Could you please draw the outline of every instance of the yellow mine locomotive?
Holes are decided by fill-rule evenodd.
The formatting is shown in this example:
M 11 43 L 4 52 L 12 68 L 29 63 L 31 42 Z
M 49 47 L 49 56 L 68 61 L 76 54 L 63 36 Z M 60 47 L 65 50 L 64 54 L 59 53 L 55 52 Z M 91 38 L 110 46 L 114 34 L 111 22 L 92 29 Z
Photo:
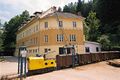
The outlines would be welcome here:
M 36 74 L 41 73 L 47 72 L 55 70 L 56 66 L 56 61 L 53 59 L 45 59 L 42 57 L 29 57 L 28 60 L 28 75 Z

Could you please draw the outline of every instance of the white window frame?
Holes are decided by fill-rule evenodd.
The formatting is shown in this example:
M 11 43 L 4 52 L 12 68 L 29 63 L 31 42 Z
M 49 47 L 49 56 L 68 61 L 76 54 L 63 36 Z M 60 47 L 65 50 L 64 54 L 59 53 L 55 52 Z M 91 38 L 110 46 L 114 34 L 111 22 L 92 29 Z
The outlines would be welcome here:
M 64 39 L 64 35 L 62 34 L 57 34 L 57 42 L 62 42 Z
M 59 27 L 63 27 L 63 21 L 59 21 Z
M 48 42 L 48 35 L 45 35 L 44 38 L 44 42 Z
M 77 27 L 77 25 L 76 21 L 71 22 L 73 23 L 73 27 Z
M 36 25 L 36 31 L 38 31 L 38 25 Z
M 71 35 L 70 33 L 69 39 L 70 37 L 70 41 L 76 41 L 76 35 L 74 34 Z
M 45 28 L 48 28 L 48 22 L 45 22 L 44 25 Z

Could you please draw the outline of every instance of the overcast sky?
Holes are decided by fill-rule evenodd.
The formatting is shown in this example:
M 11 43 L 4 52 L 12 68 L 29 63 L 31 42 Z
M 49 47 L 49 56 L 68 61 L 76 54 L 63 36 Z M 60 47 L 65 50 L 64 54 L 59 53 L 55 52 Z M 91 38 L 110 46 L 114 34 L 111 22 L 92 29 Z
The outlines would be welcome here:
M 0 18 L 2 23 L 11 19 L 13 16 L 21 14 L 24 10 L 28 10 L 30 13 L 31 14 L 32 14 L 36 11 L 42 11 L 43 10 L 44 11 L 53 6 L 60 7 L 58 6 L 62 7 L 67 4 L 71 2 L 76 2 L 79 0 L 0 0 Z M 84 0 L 86 1 L 88 0 Z

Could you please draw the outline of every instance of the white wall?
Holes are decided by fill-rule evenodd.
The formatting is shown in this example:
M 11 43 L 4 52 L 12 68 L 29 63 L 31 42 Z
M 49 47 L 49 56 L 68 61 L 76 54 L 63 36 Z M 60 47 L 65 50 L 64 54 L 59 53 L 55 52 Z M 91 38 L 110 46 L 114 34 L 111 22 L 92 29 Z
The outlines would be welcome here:
M 90 53 L 99 53 L 96 51 L 96 47 L 100 48 L 99 49 L 99 52 L 101 52 L 101 45 L 99 43 L 93 42 L 85 42 L 85 48 L 88 47 L 89 47 Z

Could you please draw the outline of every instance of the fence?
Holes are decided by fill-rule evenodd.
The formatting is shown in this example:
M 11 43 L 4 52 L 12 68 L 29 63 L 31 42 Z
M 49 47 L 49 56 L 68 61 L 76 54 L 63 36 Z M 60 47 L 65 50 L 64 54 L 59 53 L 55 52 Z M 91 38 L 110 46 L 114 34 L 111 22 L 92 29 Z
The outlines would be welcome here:
M 0 51 L 0 56 L 13 56 L 14 54 L 14 52 L 12 51 Z
M 97 53 L 83 54 L 79 54 L 75 55 L 75 64 L 80 65 L 92 63 L 97 62 L 103 61 L 107 60 L 116 59 L 120 58 L 120 52 L 113 52 L 109 53 Z M 57 67 L 60 68 L 70 67 L 73 66 L 73 56 L 71 55 L 57 55 L 56 58 Z

